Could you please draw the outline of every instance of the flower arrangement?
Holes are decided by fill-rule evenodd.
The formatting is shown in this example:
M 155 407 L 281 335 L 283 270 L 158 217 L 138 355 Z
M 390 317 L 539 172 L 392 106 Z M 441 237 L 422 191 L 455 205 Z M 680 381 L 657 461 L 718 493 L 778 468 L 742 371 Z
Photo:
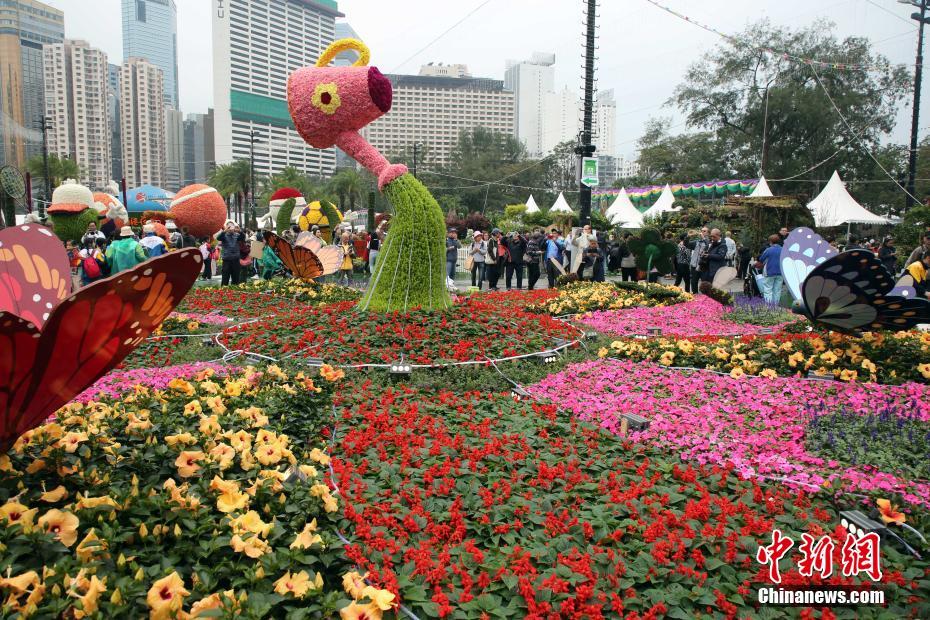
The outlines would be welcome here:
M 925 434 L 930 416 L 930 389 L 920 385 L 886 386 L 799 381 L 779 378 L 734 377 L 705 372 L 670 370 L 655 364 L 635 364 L 629 361 L 599 360 L 573 365 L 529 388 L 532 393 L 556 400 L 569 411 L 616 434 L 620 429 L 620 412 L 634 411 L 650 420 L 648 430 L 631 434 L 631 438 L 671 449 L 683 459 L 701 464 L 731 464 L 740 475 L 773 478 L 797 488 L 899 494 L 908 504 L 930 509 L 930 486 L 924 477 L 914 477 L 912 466 L 900 467 L 887 458 L 867 457 L 861 453 L 888 452 L 887 440 L 873 435 L 866 425 L 862 431 L 845 439 L 857 449 L 827 452 L 816 446 L 826 432 L 842 433 L 843 429 L 830 423 L 841 412 L 865 425 L 872 412 L 881 411 L 903 424 L 921 426 Z M 571 386 L 585 385 L 584 396 L 572 391 Z
M 354 311 L 352 301 L 316 307 L 296 306 L 280 308 L 274 317 L 225 329 L 219 340 L 229 349 L 258 353 L 280 359 L 287 357 L 315 357 L 343 365 L 396 362 L 402 358 L 412 364 L 439 364 L 508 357 L 551 349 L 556 339 L 572 340 L 578 337 L 578 329 L 545 315 L 538 315 L 511 308 L 501 308 L 479 296 L 457 304 L 450 310 L 442 314 L 420 311 L 383 313 Z
M 132 392 L 137 385 L 143 385 L 152 390 L 163 390 L 167 388 L 169 383 L 176 379 L 188 379 L 203 374 L 209 370 L 217 377 L 223 377 L 238 370 L 238 368 L 209 362 L 196 362 L 188 364 L 164 367 L 141 368 L 129 370 L 123 370 L 111 372 L 100 379 L 92 386 L 80 394 L 75 400 L 80 403 L 85 403 L 96 400 L 118 398 L 127 393 Z
M 858 338 L 833 332 L 822 334 L 815 332 L 762 335 L 748 335 L 737 338 L 706 337 L 633 339 L 616 340 L 599 351 L 600 357 L 609 356 L 640 361 L 653 361 L 668 366 L 702 368 L 736 375 L 758 375 L 766 377 L 785 376 L 803 376 L 809 373 L 848 382 L 867 381 L 889 384 L 899 384 L 910 381 L 930 384 L 930 362 L 922 361 L 930 359 L 930 333 L 912 331 L 886 335 L 867 333 Z
M 139 386 L 121 399 L 71 404 L 59 411 L 56 421 L 27 432 L 0 461 L 0 542 L 2 548 L 0 589 L 5 597 L 4 612 L 36 617 L 150 617 L 155 618 L 236 616 L 247 617 L 332 617 L 349 602 L 339 591 L 340 577 L 348 569 L 332 531 L 339 504 L 323 477 L 329 461 L 320 431 L 330 418 L 331 375 L 289 375 L 273 365 L 261 372 L 250 369 L 222 380 L 208 367 L 189 380 L 174 378 L 164 390 Z M 385 594 L 373 590 L 374 601 L 385 601 Z
M 315 305 L 321 305 L 346 301 L 356 301 L 362 296 L 358 290 L 352 288 L 335 284 L 322 284 L 315 282 L 310 282 L 297 278 L 290 278 L 286 279 L 277 278 L 269 280 L 259 279 L 249 281 L 234 288 L 248 292 L 258 292 L 282 298 L 292 299 L 301 302 L 311 302 Z
M 752 617 L 757 614 L 754 598 L 755 583 L 766 580 L 767 569 L 755 561 L 757 547 L 777 527 L 797 540 L 802 532 L 832 537 L 838 553 L 845 535 L 833 506 L 800 490 L 739 478 L 729 465 L 683 463 L 651 447 L 620 441 L 586 423 L 559 414 L 554 405 L 515 401 L 507 396 L 482 393 L 416 392 L 403 387 L 376 394 L 361 390 L 347 400 L 332 463 L 341 492 L 348 555 L 373 584 L 385 588 L 419 618 Z M 889 608 L 881 611 L 900 617 L 927 614 L 927 599 L 915 580 L 923 578 L 925 563 L 914 565 L 892 546 L 882 545 L 883 584 L 897 593 L 888 595 Z M 782 572 L 786 584 L 812 583 L 788 565 L 787 557 Z M 837 572 L 823 583 L 855 583 Z
M 704 295 L 687 302 L 669 306 L 637 307 L 618 310 L 608 310 L 591 312 L 581 317 L 580 322 L 606 334 L 623 337 L 649 334 L 651 329 L 660 328 L 663 335 L 679 337 L 692 337 L 708 335 L 722 336 L 744 335 L 758 333 L 763 326 L 735 321 L 730 310 Z M 785 323 L 772 325 L 776 330 L 787 324 L 796 320 L 789 314 Z
M 549 299 L 542 303 L 529 307 L 531 311 L 548 313 L 556 316 L 583 313 L 598 310 L 607 310 L 645 306 L 671 305 L 692 299 L 690 295 L 677 288 L 656 284 L 619 287 L 612 283 L 585 282 L 569 283 L 558 289 L 558 297 Z

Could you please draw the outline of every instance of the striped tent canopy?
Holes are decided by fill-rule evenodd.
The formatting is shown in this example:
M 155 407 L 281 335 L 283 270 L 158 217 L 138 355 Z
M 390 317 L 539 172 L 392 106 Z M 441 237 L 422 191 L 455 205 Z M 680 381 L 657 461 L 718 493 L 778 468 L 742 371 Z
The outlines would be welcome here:
M 670 184 L 671 191 L 675 198 L 686 198 L 705 199 L 722 198 L 732 194 L 747 194 L 753 191 L 758 183 L 759 179 L 713 181 L 679 184 Z M 633 188 L 627 188 L 626 192 L 633 204 L 641 209 L 645 209 L 656 201 L 664 189 L 664 185 Z M 594 190 L 593 197 L 601 204 L 610 204 L 620 194 L 620 189 L 611 188 Z

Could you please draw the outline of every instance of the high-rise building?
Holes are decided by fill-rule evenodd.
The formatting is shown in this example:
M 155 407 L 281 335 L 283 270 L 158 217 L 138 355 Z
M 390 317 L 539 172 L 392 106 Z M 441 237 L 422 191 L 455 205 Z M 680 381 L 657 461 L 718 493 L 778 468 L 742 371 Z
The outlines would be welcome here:
M 504 87 L 515 94 L 515 114 L 514 135 L 523 142 L 530 156 L 535 157 L 543 154 L 545 116 L 544 105 L 547 93 L 554 93 L 554 70 L 555 54 L 535 52 L 529 60 L 519 62 L 515 61 L 507 61 L 505 73 Z
M 331 175 L 335 166 L 335 149 L 315 149 L 306 144 L 295 129 L 288 109 L 286 88 L 289 75 L 298 68 L 313 65 L 335 36 L 335 19 L 342 16 L 335 0 L 212 0 L 214 72 L 214 112 L 216 161 L 220 164 L 250 158 L 252 131 L 255 139 L 254 162 L 256 174 L 269 174 L 291 166 L 311 175 Z
M 36 0 L 6 0 L 0 3 L 0 161 L 7 164 L 22 166 L 27 158 L 41 151 L 42 137 L 35 125 L 45 110 L 43 55 L 43 45 L 63 42 L 64 38 L 64 12 Z
M 164 101 L 178 110 L 179 104 L 178 79 L 177 25 L 177 8 L 174 0 L 122 0 L 122 20 L 123 58 L 143 58 L 162 69 L 164 80 Z
M 335 23 L 335 40 L 346 38 L 361 39 L 356 32 L 347 22 L 342 21 Z M 358 53 L 353 50 L 340 53 L 335 60 L 331 63 L 335 66 L 350 66 L 358 59 Z
M 598 174 L 599 186 L 603 188 L 611 187 L 614 182 L 620 177 L 619 162 L 618 158 L 610 155 L 597 154 L 598 164 Z
M 204 183 L 214 168 L 213 131 L 213 112 L 211 108 L 207 114 L 188 114 L 184 124 L 184 174 L 182 182 L 182 186 L 198 183 Z
M 420 69 L 419 75 L 423 76 L 444 77 L 455 77 L 459 78 L 472 77 L 468 70 L 467 65 L 461 64 L 455 64 L 449 65 L 442 63 L 431 63 L 426 65 L 422 65 Z
M 578 94 L 565 86 L 561 91 L 544 93 L 542 103 L 543 114 L 542 119 L 542 141 L 540 151 L 534 155 L 549 154 L 558 144 L 568 141 L 577 141 L 578 135 L 581 128 L 580 117 L 580 102 Z
M 174 109 L 171 105 L 165 105 L 165 174 L 164 189 L 174 192 L 180 191 L 184 169 L 184 117 L 182 112 Z
M 107 106 L 109 122 L 112 162 L 112 179 L 119 181 L 123 175 L 120 112 L 120 66 L 110 63 L 108 67 Z
M 144 59 L 130 58 L 123 61 L 120 78 L 120 111 L 124 175 L 130 188 L 148 183 L 160 187 L 165 183 L 165 129 L 164 78 L 160 68 Z
M 484 78 L 433 77 L 418 75 L 388 75 L 394 90 L 392 107 L 390 113 L 376 120 L 363 130 L 363 135 L 385 155 L 401 152 L 416 143 L 425 147 L 432 162 L 441 165 L 447 164 L 461 132 L 480 127 L 512 135 L 514 124 L 514 93 L 504 89 L 502 81 Z
M 616 102 L 613 89 L 598 91 L 593 113 L 593 142 L 597 149 L 595 153 L 611 156 L 616 156 L 615 134 L 617 117 L 616 112 Z
M 62 43 L 45 45 L 43 52 L 45 88 L 45 115 L 49 119 L 48 142 L 49 152 L 74 160 L 81 170 L 81 182 L 95 189 L 104 189 L 111 178 L 112 164 L 107 92 L 108 88 L 108 66 L 106 53 L 80 40 L 66 40 Z

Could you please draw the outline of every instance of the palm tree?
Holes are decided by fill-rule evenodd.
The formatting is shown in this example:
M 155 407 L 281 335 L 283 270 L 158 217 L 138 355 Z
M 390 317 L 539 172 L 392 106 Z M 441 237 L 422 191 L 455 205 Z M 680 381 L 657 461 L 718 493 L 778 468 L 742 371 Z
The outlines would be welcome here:
M 267 177 L 262 185 L 263 189 L 261 193 L 261 201 L 264 205 L 268 203 L 272 194 L 279 189 L 286 187 L 294 188 L 300 192 L 303 196 L 309 200 L 313 200 L 313 184 L 307 176 L 295 167 L 289 166 L 277 173 Z
M 245 198 L 249 192 L 251 180 L 251 163 L 247 160 L 238 160 L 228 164 L 222 164 L 217 166 L 210 175 L 208 183 L 224 196 L 235 195 L 237 218 L 241 223 L 245 205 Z
M 361 175 L 354 168 L 347 168 L 339 171 L 330 181 L 330 185 L 331 191 L 337 195 L 340 211 L 346 212 L 345 206 L 348 202 L 348 211 L 354 211 L 355 202 L 360 200 L 366 184 L 365 184 Z
M 50 187 L 54 189 L 60 185 L 64 180 L 69 178 L 78 179 L 82 176 L 78 163 L 68 158 L 61 158 L 56 154 L 49 153 L 48 158 L 48 163 Z M 30 174 L 36 187 L 43 187 L 45 178 L 45 167 L 42 155 L 38 154 L 28 159 L 25 167 Z M 46 196 L 45 200 L 50 200 L 51 196 Z

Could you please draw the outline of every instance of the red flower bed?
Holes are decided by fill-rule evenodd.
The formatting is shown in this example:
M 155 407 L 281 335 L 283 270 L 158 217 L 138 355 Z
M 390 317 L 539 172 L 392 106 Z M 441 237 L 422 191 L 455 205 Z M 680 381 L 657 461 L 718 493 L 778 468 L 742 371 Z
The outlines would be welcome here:
M 550 349 L 555 346 L 555 339 L 573 340 L 578 337 L 578 330 L 548 316 L 527 313 L 515 308 L 502 307 L 494 301 L 480 297 L 461 302 L 445 313 L 412 311 L 405 313 L 358 312 L 351 301 L 317 307 L 289 305 L 276 308 L 274 317 L 225 329 L 221 339 L 227 348 L 257 353 L 280 359 L 284 357 L 315 357 L 339 364 L 390 363 L 402 359 L 413 364 L 433 364 L 503 358 Z
M 266 294 L 229 287 L 199 287 L 192 290 L 176 309 L 180 313 L 218 314 L 235 319 L 246 319 L 269 315 L 284 302 L 281 298 Z
M 846 534 L 832 506 L 783 487 L 741 480 L 729 468 L 685 466 L 675 457 L 628 444 L 560 414 L 552 405 L 517 403 L 503 395 L 423 393 L 403 389 L 347 398 L 333 456 L 335 477 L 341 493 L 348 555 L 376 585 L 388 588 L 419 617 L 489 618 L 557 618 L 752 617 L 759 613 L 754 590 L 767 580 L 768 569 L 755 561 L 758 545 L 770 543 L 773 527 L 799 541 L 801 532 L 834 538 L 838 555 Z M 889 617 L 927 617 L 926 576 L 930 571 L 925 561 L 904 560 L 891 545 L 881 545 Z M 836 573 L 827 579 L 801 577 L 794 565 L 800 557 L 794 549 L 780 565 L 784 584 L 859 582 Z

